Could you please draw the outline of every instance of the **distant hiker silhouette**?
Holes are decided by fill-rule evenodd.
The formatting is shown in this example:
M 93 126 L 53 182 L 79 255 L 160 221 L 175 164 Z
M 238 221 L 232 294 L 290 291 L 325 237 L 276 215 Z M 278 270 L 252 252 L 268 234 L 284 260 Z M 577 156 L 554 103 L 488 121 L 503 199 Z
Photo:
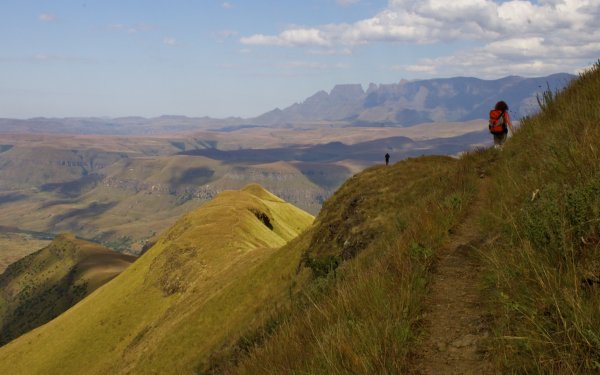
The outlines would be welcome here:
M 489 131 L 493 134 L 494 140 L 494 147 L 501 149 L 503 145 L 507 138 L 509 128 L 512 136 L 513 132 L 513 126 L 508 112 L 509 110 L 508 105 L 504 101 L 500 101 L 496 103 L 496 104 L 494 109 L 490 111 L 489 116 Z
M 389 163 L 390 155 L 387 153 L 385 155 L 385 159 L 386 167 Z

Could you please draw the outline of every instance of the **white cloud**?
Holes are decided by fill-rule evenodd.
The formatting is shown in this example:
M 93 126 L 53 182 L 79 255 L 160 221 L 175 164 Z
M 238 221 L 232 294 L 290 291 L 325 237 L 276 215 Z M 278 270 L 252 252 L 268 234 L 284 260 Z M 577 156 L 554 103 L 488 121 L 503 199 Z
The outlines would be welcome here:
M 38 19 L 43 22 L 52 22 L 57 20 L 57 18 L 55 15 L 47 13 L 43 13 L 38 16 Z
M 351 48 L 343 47 L 345 48 L 318 48 L 310 49 L 306 52 L 311 55 L 330 56 L 349 56 L 353 54 L 353 52 Z
M 299 29 L 290 29 L 283 32 L 276 36 L 269 36 L 261 34 L 256 34 L 249 37 L 242 37 L 240 41 L 244 44 L 251 45 L 264 45 L 287 46 L 326 46 L 331 43 L 326 38 L 322 31 L 314 28 L 308 29 Z
M 539 76 L 564 71 L 573 71 L 575 67 L 580 66 L 580 59 L 567 56 L 559 52 L 560 49 L 555 50 L 558 55 L 549 57 L 550 53 L 542 54 L 531 52 L 526 56 L 511 55 L 510 53 L 498 54 L 496 49 L 490 44 L 480 48 L 458 51 L 453 56 L 446 56 L 433 59 L 420 59 L 417 64 L 402 66 L 395 66 L 396 70 L 402 70 L 415 73 L 425 74 L 429 76 L 436 76 L 475 75 L 484 78 L 496 78 L 501 76 L 512 75 Z M 525 40 L 524 44 L 533 43 L 535 47 L 539 41 Z
M 222 8 L 229 10 L 229 9 L 233 9 L 235 7 L 232 3 L 228 2 L 223 2 L 222 4 Z
M 478 0 L 389 0 L 386 8 L 373 16 L 353 23 L 330 24 L 307 28 L 293 27 L 274 35 L 257 34 L 240 38 L 241 43 L 251 45 L 296 46 L 323 47 L 333 50 L 348 49 L 356 45 L 391 42 L 405 44 L 440 44 L 458 41 L 472 41 L 480 47 L 456 52 L 451 56 L 430 60 L 424 60 L 405 69 L 411 72 L 439 72 L 450 70 L 472 69 L 469 74 L 491 74 L 490 70 L 529 73 L 542 73 L 556 69 L 574 70 L 576 66 L 588 65 L 590 59 L 597 59 L 600 54 L 600 29 L 597 24 L 600 14 L 600 0 L 512 0 L 506 1 Z
M 178 45 L 177 39 L 172 37 L 164 37 L 163 40 L 163 44 L 167 45 L 172 46 Z
M 397 71 L 407 71 L 417 73 L 424 73 L 429 75 L 437 73 L 436 72 L 436 67 L 432 64 L 427 65 L 423 64 L 424 65 L 412 65 L 404 66 L 400 65 L 392 66 L 391 69 Z

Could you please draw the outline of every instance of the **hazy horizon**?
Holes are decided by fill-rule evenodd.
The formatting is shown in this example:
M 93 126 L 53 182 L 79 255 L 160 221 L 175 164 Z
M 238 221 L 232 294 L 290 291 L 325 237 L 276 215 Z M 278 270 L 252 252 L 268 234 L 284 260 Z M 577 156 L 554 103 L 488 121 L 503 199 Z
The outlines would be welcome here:
M 149 118 L 176 115 L 191 117 L 254 117 L 275 108 L 284 108 L 321 90 L 330 90 L 335 84 L 358 83 L 363 85 L 396 83 L 403 80 L 467 76 L 494 80 L 509 75 L 535 77 L 564 72 L 575 73 L 595 62 L 600 54 L 600 33 L 594 21 L 600 16 L 600 4 L 585 0 L 551 1 L 511 1 L 471 0 L 450 4 L 433 0 L 312 0 L 304 2 L 236 1 L 176 2 L 112 1 L 89 1 L 75 5 L 66 0 L 46 1 L 3 1 L 0 11 L 5 16 L 0 30 L 4 47 L 0 54 L 0 118 L 126 117 L 137 116 Z

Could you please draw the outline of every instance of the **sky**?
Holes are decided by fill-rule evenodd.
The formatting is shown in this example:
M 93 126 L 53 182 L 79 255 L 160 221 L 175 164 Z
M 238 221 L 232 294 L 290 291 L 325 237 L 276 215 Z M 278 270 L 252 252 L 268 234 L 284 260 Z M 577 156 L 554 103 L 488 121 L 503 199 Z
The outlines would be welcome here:
M 102 117 L 174 115 L 224 117 L 234 116 L 254 117 L 277 107 L 284 108 L 321 90 L 329 91 L 337 83 L 396 83 L 403 79 L 423 79 L 460 76 L 494 79 L 510 75 L 533 77 L 561 72 L 578 73 L 600 59 L 600 0 L 530 0 L 508 1 L 478 0 L 229 0 L 1 0 L 0 8 L 0 117 L 13 118 L 97 116 Z

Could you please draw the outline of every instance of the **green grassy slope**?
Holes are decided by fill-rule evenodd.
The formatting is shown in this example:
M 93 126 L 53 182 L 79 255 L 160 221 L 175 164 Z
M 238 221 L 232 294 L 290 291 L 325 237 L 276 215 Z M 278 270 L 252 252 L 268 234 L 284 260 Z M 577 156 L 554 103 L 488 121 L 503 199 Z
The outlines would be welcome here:
M 215 373 L 270 374 L 321 373 L 393 374 L 413 371 L 409 365 L 420 340 L 419 320 L 431 262 L 453 231 L 452 227 L 470 207 L 474 190 L 481 190 L 484 206 L 477 210 L 481 261 L 486 266 L 480 282 L 487 287 L 488 314 L 494 333 L 490 338 L 487 356 L 494 362 L 497 373 L 556 373 L 591 374 L 600 371 L 600 125 L 600 63 L 558 95 L 546 95 L 541 114 L 525 121 L 503 150 L 481 150 L 464 156 L 454 163 L 426 158 L 403 161 L 390 168 L 371 168 L 346 182 L 323 207 L 307 244 L 304 263 L 312 268 L 316 277 L 306 283 L 298 298 L 301 302 L 281 317 L 275 330 L 267 325 L 250 337 L 261 337 L 253 346 L 240 341 L 240 349 L 223 356 L 213 367 Z
M 597 128 L 600 121 L 600 63 L 556 97 L 548 95 L 541 115 L 525 121 L 502 151 L 491 149 L 469 153 L 460 158 L 426 157 L 406 160 L 389 167 L 372 167 L 348 180 L 325 205 L 312 226 L 312 218 L 255 185 L 240 192 L 227 192 L 181 219 L 159 241 L 128 270 L 53 321 L 0 348 L 0 373 L 173 373 L 320 374 L 324 373 L 395 374 L 410 371 L 411 359 L 422 338 L 421 313 L 435 257 L 448 244 L 457 225 L 471 212 L 480 213 L 480 256 L 487 269 L 482 276 L 488 288 L 489 316 L 494 329 L 488 354 L 498 373 L 594 373 L 600 369 L 600 225 L 600 136 Z M 485 207 L 471 208 L 476 196 L 483 197 Z
M 546 95 L 542 114 L 523 122 L 520 130 L 500 154 L 493 169 L 488 214 L 481 220 L 493 243 L 483 251 L 490 274 L 489 283 L 494 298 L 493 309 L 496 313 L 497 335 L 493 349 L 499 368 L 504 372 L 527 373 L 600 373 L 600 62 L 593 69 L 583 75 L 558 95 Z
M 447 157 L 427 157 L 406 160 L 389 167 L 381 166 L 370 168 L 348 180 L 326 203 L 311 229 L 301 236 L 298 245 L 302 248 L 304 269 L 294 281 L 293 307 L 272 316 L 263 327 L 245 336 L 235 348 L 219 353 L 211 364 L 211 373 L 283 374 L 302 373 L 350 373 L 369 374 L 400 373 L 406 370 L 411 347 L 417 340 L 421 301 L 426 292 L 427 272 L 434 258 L 434 251 L 444 245 L 453 228 L 463 217 L 476 191 L 478 176 L 471 172 L 477 165 L 470 155 L 463 162 Z
M 0 348 L 0 373 L 22 374 L 31 373 L 192 373 L 204 367 L 210 353 L 252 326 L 255 319 L 266 307 L 264 303 L 286 293 L 287 279 L 300 259 L 300 254 L 281 247 L 312 223 L 313 217 L 276 197 L 256 185 L 251 185 L 241 191 L 226 191 L 197 210 L 185 216 L 161 236 L 155 245 L 122 274 L 56 319 Z
M 64 234 L 58 236 L 46 247 L 10 265 L 0 277 L 0 344 L 4 344 L 26 332 L 51 320 L 72 306 L 99 287 L 116 276 L 131 264 L 136 258 L 116 253 L 99 245 L 77 239 L 73 235 Z

